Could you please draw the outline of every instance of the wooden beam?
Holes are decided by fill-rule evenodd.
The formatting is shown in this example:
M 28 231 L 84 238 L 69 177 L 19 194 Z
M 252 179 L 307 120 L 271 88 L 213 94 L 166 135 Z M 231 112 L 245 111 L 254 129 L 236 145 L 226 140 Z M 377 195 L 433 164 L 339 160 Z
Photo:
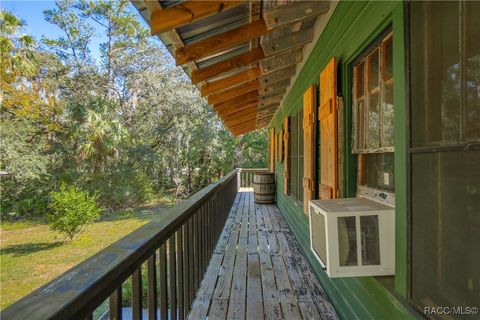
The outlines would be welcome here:
M 208 83 L 201 88 L 201 96 L 207 96 L 211 94 L 225 90 L 231 87 L 239 85 L 257 78 L 261 75 L 261 70 L 258 66 L 251 69 L 243 71 L 228 77 Z
M 260 46 L 259 48 L 253 50 L 239 55 L 204 68 L 192 71 L 191 78 L 194 84 L 207 79 L 218 76 L 224 73 L 232 70 L 238 68 L 249 65 L 262 59 L 265 57 L 263 50 Z
M 243 125 L 255 125 L 256 123 L 256 116 L 254 115 L 248 118 L 244 118 L 243 120 L 238 120 L 224 121 L 227 125 L 228 126 L 232 128 L 233 127 L 235 127 Z
M 256 120 L 254 119 L 247 122 L 237 124 L 228 126 L 230 130 L 237 131 L 238 131 L 244 128 L 247 128 L 256 126 Z
M 229 125 L 229 128 L 233 130 L 240 128 L 249 126 L 253 126 L 256 125 L 256 121 L 257 120 L 253 119 L 246 122 L 236 124 L 232 125 Z
M 273 98 L 272 98 L 268 100 L 262 101 L 259 102 L 259 106 L 267 106 L 267 105 L 281 102 L 282 98 L 282 96 L 278 96 Z
M 237 1 L 229 0 L 227 1 L 187 1 L 172 7 L 166 8 L 162 11 L 158 11 L 151 15 L 151 31 L 152 35 L 168 31 L 179 27 L 185 24 L 187 24 L 209 16 L 246 3 L 243 1 Z
M 238 110 L 234 113 L 229 114 L 225 115 L 222 116 L 222 119 L 231 120 L 237 119 L 238 117 L 242 116 L 242 117 L 247 115 L 248 114 L 256 114 L 257 112 L 256 106 L 251 106 L 243 110 Z
M 258 100 L 249 100 L 242 104 L 238 104 L 223 108 L 224 109 L 218 110 L 217 109 L 217 113 L 220 115 L 224 115 L 233 113 L 239 110 L 242 110 L 253 106 L 258 107 Z
M 325 13 L 330 9 L 330 5 L 329 1 L 298 1 L 282 6 L 276 6 L 271 10 L 265 10 L 263 16 L 268 27 L 270 29 L 276 28 L 283 25 L 301 21 L 306 20 L 312 17 Z
M 256 130 L 256 124 L 253 124 L 253 123 L 246 126 L 244 126 L 230 129 L 231 132 L 236 136 L 238 136 L 252 131 Z
M 306 30 L 302 30 L 295 32 L 289 34 L 283 37 L 277 39 L 273 39 L 268 41 L 262 42 L 261 46 L 262 46 L 267 57 L 289 49 L 295 48 L 306 44 L 312 41 L 313 37 L 313 29 Z
M 290 85 L 290 78 L 288 78 L 283 80 L 282 80 L 266 86 L 264 86 L 259 90 L 260 94 L 267 94 L 278 91 L 280 87 L 281 88 L 285 89 L 288 86 Z
M 227 114 L 232 112 L 233 111 L 241 109 L 247 107 L 245 106 L 257 105 L 258 107 L 258 98 L 252 98 L 248 100 L 246 100 L 246 101 L 230 105 L 225 105 L 220 108 L 216 107 L 214 107 L 218 114 Z
M 235 137 L 237 137 L 244 134 L 254 131 L 257 129 L 256 126 L 253 126 L 251 127 L 240 129 L 234 132 L 231 133 L 233 133 Z
M 271 104 L 259 106 L 259 110 L 262 110 L 274 108 L 279 108 L 277 107 L 281 104 L 277 103 L 273 103 Z
M 267 126 L 268 126 L 268 125 L 270 122 L 270 120 L 264 120 L 258 121 L 257 119 L 257 124 L 256 122 L 257 128 L 261 128 Z
M 279 105 L 280 104 L 274 104 L 264 107 L 258 107 L 257 109 L 259 113 L 260 114 L 271 111 L 271 110 L 276 111 L 278 109 Z
M 272 118 L 274 114 L 275 113 L 271 113 L 269 114 L 268 114 L 260 116 L 257 117 L 257 121 L 268 120 Z
M 257 113 L 257 109 L 256 106 L 251 106 L 242 110 L 237 110 L 233 113 L 228 114 L 220 116 L 223 118 L 221 119 L 232 120 L 243 118 L 244 118 L 248 115 Z
M 274 90 L 262 95 L 259 97 L 259 101 L 265 101 L 274 98 L 274 97 L 283 96 L 286 90 L 286 88 L 284 87 L 278 87 L 274 89 Z
M 244 103 L 253 99 L 258 98 L 259 95 L 257 90 L 253 90 L 240 96 L 235 97 L 224 101 L 215 105 L 214 104 L 214 108 L 218 111 L 224 109 L 225 107 L 229 108 L 227 107 L 238 105 Z
M 262 86 L 264 86 L 272 84 L 289 78 L 295 75 L 296 71 L 296 65 L 292 65 L 292 66 L 287 67 L 261 76 L 259 80 L 260 80 Z
M 248 109 L 252 107 L 258 108 L 258 101 L 254 101 L 256 102 L 251 102 L 245 103 L 245 104 L 234 108 L 230 108 L 220 112 L 217 112 L 219 116 L 223 116 L 235 113 L 239 111 L 240 110 Z
M 176 48 L 183 47 L 184 45 L 183 41 L 178 34 L 174 28 L 173 30 L 163 33 L 162 38 L 168 39 L 166 40 L 171 43 L 175 49 Z M 144 1 L 146 7 L 147 7 L 150 14 L 150 18 L 159 11 L 162 11 L 163 9 L 160 4 L 160 2 L 155 0 L 156 1 Z M 198 69 L 197 65 L 193 62 L 191 62 L 187 64 L 187 66 L 192 72 Z
M 256 79 L 253 80 L 246 83 L 226 90 L 219 93 L 214 94 L 208 97 L 208 100 L 209 104 L 216 104 L 221 102 L 241 95 L 251 91 L 254 90 L 258 89 L 260 86 L 260 82 Z
M 233 129 L 237 128 L 251 125 L 255 125 L 256 123 L 256 119 L 254 118 L 250 118 L 252 119 L 242 122 L 241 122 L 234 124 L 230 124 L 229 127 Z
M 228 114 L 220 116 L 222 117 L 222 119 L 228 120 L 235 119 L 241 116 L 244 116 L 248 114 L 257 113 L 257 109 L 256 106 L 251 106 L 242 110 L 237 110 L 233 113 Z
M 299 63 L 303 58 L 303 48 L 299 48 L 295 49 L 289 50 L 263 60 L 260 63 L 261 68 L 263 73 L 273 72 L 273 71 L 292 65 Z
M 177 49 L 175 55 L 177 65 L 182 65 L 190 61 L 192 61 L 212 55 L 218 52 L 235 46 L 265 34 L 268 32 L 264 21 L 262 19 L 254 21 L 238 28 L 211 37 Z
M 246 120 L 242 122 L 238 122 L 233 124 L 227 124 L 228 127 L 232 129 L 243 126 L 252 126 L 256 125 L 256 118 L 253 118 Z
M 238 116 L 235 118 L 223 118 L 224 122 L 228 123 L 229 125 L 233 125 L 247 122 L 252 120 L 256 120 L 256 112 L 252 112 L 242 116 Z

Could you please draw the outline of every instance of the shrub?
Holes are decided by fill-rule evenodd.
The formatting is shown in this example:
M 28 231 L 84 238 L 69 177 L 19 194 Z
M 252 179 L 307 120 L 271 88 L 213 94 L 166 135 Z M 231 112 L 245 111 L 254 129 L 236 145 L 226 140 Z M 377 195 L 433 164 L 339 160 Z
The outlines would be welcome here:
M 59 192 L 50 192 L 51 197 L 51 201 L 49 205 L 51 211 L 47 216 L 51 229 L 63 233 L 71 240 L 73 239 L 75 235 L 82 231 L 85 226 L 99 218 L 101 209 L 96 205 L 96 197 L 90 196 L 86 192 L 79 190 L 72 186 L 67 187 L 63 184 Z

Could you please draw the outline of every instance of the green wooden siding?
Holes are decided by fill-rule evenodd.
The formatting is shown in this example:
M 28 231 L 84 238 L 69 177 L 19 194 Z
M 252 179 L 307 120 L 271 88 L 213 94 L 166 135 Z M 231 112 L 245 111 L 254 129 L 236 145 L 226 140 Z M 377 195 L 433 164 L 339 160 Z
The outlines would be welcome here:
M 307 258 L 310 262 L 341 317 L 345 319 L 411 319 L 419 316 L 406 304 L 407 272 L 406 250 L 407 236 L 406 190 L 406 129 L 404 31 L 404 3 L 399 1 L 377 2 L 340 1 L 331 18 L 307 60 L 296 81 L 288 93 L 280 109 L 276 114 L 271 126 L 278 129 L 282 126 L 284 117 L 301 111 L 303 94 L 309 85 L 314 84 L 318 86 L 320 72 L 334 55 L 339 61 L 339 69 L 341 92 L 345 102 L 344 123 L 345 128 L 344 145 L 345 196 L 350 197 L 355 196 L 356 185 L 355 156 L 351 155 L 351 62 L 391 24 L 394 34 L 394 61 L 395 83 L 394 93 L 395 111 L 395 167 L 396 217 L 396 263 L 395 292 L 388 291 L 375 277 L 341 278 L 331 279 L 326 275 L 310 251 L 309 246 L 308 218 L 303 212 L 303 208 L 297 205 L 292 197 L 285 195 L 283 191 L 283 178 L 284 168 L 283 163 L 276 163 L 275 169 L 277 182 L 277 204 L 298 239 Z

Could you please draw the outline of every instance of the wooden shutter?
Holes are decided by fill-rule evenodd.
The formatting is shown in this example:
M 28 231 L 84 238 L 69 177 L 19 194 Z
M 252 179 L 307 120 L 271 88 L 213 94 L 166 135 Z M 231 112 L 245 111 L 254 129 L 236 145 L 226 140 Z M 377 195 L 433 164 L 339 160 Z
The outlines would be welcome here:
M 285 194 L 288 194 L 288 187 L 290 170 L 289 165 L 290 165 L 289 152 L 289 118 L 285 116 L 284 125 L 284 133 L 283 137 L 284 151 L 284 190 Z
M 320 199 L 329 199 L 336 198 L 338 193 L 337 156 L 337 102 L 336 95 L 337 89 L 336 78 L 336 59 L 332 58 L 320 75 L 320 105 L 319 110 L 320 132 L 320 156 L 321 160 L 320 195 Z
M 274 172 L 275 153 L 275 139 L 274 128 L 270 129 L 270 168 L 270 172 Z
M 315 86 L 311 85 L 304 94 L 303 99 L 303 141 L 304 145 L 303 152 L 304 152 L 303 159 L 304 170 L 303 183 L 304 192 L 303 193 L 304 213 L 308 213 L 308 202 L 314 198 L 314 187 L 315 183 L 314 176 L 315 165 L 314 152 L 314 136 L 315 130 L 314 117 L 316 96 L 315 95 Z

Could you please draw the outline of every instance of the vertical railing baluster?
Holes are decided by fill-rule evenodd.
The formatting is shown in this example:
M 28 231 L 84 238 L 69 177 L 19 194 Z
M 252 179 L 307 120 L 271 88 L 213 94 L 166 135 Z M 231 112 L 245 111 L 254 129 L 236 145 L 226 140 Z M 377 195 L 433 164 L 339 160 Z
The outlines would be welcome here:
M 148 289 L 148 314 L 149 320 L 157 320 L 157 290 L 156 257 L 156 251 L 149 258 L 147 263 Z
M 177 230 L 176 237 L 177 235 L 176 242 L 177 266 L 177 284 L 178 282 L 177 291 L 177 297 L 178 305 L 177 303 L 178 315 L 178 320 L 184 320 L 185 316 L 184 315 L 185 310 L 184 309 L 184 282 L 183 259 L 184 255 L 183 244 L 183 228 L 181 227 Z
M 199 241 L 199 217 L 201 209 L 200 209 L 195 213 L 194 218 L 194 232 L 195 240 L 194 238 L 195 248 L 195 266 L 194 264 L 195 272 L 195 285 L 194 292 L 195 294 L 199 286 L 199 278 L 201 265 L 201 261 Z
M 168 254 L 169 264 L 169 292 L 170 320 L 177 320 L 177 310 L 176 287 L 176 249 L 175 232 L 169 239 L 169 250 Z
M 132 316 L 133 320 L 141 320 L 142 318 L 142 283 L 141 268 L 141 264 L 134 272 L 132 275 Z
M 167 294 L 167 261 L 166 246 L 166 242 L 161 245 L 160 249 L 159 260 L 159 273 L 160 295 L 160 320 L 168 320 L 167 312 L 168 314 L 168 308 L 167 303 L 168 305 Z
M 122 285 L 120 285 L 120 287 L 116 290 L 113 293 L 110 297 L 109 306 L 109 318 L 112 320 L 121 320 L 122 318 Z
M 184 249 L 184 262 L 183 260 L 184 268 L 184 299 L 185 311 L 185 315 L 188 314 L 189 310 L 189 303 L 188 303 L 190 295 L 190 286 L 189 271 L 190 259 L 189 236 L 190 231 L 189 227 L 188 220 L 187 221 L 184 225 L 183 241 Z
M 201 240 L 200 242 L 201 250 L 200 250 L 202 258 L 202 268 L 200 274 L 200 284 L 202 280 L 205 272 L 206 264 L 206 259 L 207 255 L 205 241 L 205 235 L 206 237 L 205 228 L 205 211 L 206 213 L 205 206 L 205 202 L 202 206 L 201 214 L 200 219 L 200 232 Z
M 189 263 L 188 267 L 189 279 L 189 293 L 188 306 L 188 310 L 190 310 L 191 304 L 193 300 L 194 294 L 195 296 L 194 275 L 194 267 L 195 269 L 194 260 L 194 235 L 193 237 L 194 229 L 193 219 L 194 215 L 188 220 L 189 230 L 188 234 L 189 250 Z

